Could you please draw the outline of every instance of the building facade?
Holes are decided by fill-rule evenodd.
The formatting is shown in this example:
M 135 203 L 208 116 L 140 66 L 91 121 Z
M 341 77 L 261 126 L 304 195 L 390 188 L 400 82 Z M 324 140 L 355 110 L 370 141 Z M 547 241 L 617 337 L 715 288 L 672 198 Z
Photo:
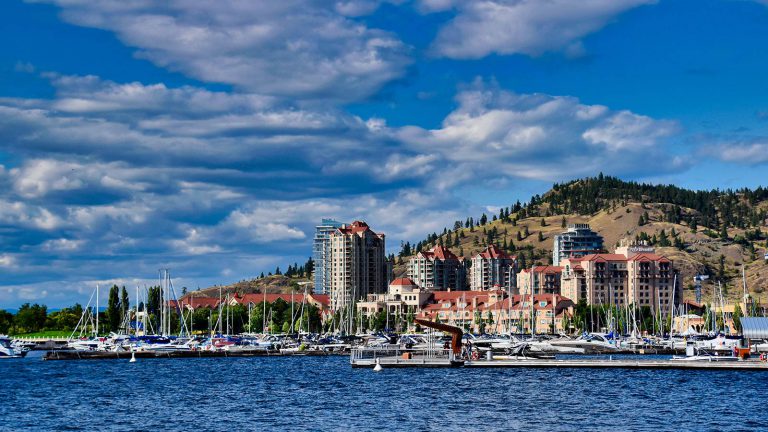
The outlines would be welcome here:
M 466 268 L 463 258 L 459 258 L 448 249 L 442 246 L 436 246 L 429 251 L 418 253 L 408 261 L 407 274 L 409 279 L 413 280 L 417 285 L 423 288 L 437 290 L 462 290 L 466 289 Z
M 559 234 L 554 237 L 553 255 L 553 266 L 560 266 L 561 260 L 571 257 L 576 258 L 591 254 L 598 254 L 604 252 L 603 240 L 602 236 L 591 230 L 589 224 L 573 224 L 568 227 L 566 232 Z
M 491 243 L 483 252 L 479 253 L 472 258 L 470 272 L 470 289 L 477 291 L 499 288 L 505 289 L 509 288 L 514 290 L 516 283 L 516 258 L 507 254 Z
M 313 242 L 314 280 L 314 293 L 323 294 L 330 292 L 331 276 L 332 270 L 330 256 L 331 245 L 330 240 L 330 234 L 344 224 L 332 219 L 327 219 L 323 218 L 320 225 L 316 226 L 315 236 Z
M 431 297 L 431 291 L 421 288 L 412 280 L 408 278 L 399 278 L 392 281 L 389 285 L 387 293 L 373 294 L 369 294 L 363 299 L 356 303 L 356 308 L 359 316 L 365 317 L 367 321 L 375 316 L 375 315 L 386 311 L 389 315 L 387 321 L 393 324 L 392 328 L 396 330 L 402 330 L 402 324 L 407 318 L 408 314 L 417 315 L 428 302 Z
M 369 294 L 384 293 L 387 287 L 388 273 L 388 266 L 385 256 L 385 235 L 373 232 L 366 223 L 361 221 L 356 221 L 349 225 L 343 225 L 330 233 L 330 255 L 331 279 L 329 292 L 331 311 L 342 311 L 360 298 L 364 298 Z
M 517 286 L 518 292 L 522 295 L 531 295 L 531 287 L 534 294 L 561 294 L 561 277 L 563 268 L 558 266 L 536 266 L 530 269 L 523 269 L 518 272 L 517 277 Z
M 682 303 L 682 293 L 681 284 L 676 279 L 672 261 L 665 257 L 657 254 L 653 249 L 645 246 L 626 246 L 617 249 L 616 254 L 592 254 L 577 258 L 565 259 L 562 264 L 561 290 L 562 294 L 577 303 L 583 298 L 588 304 L 612 304 L 616 306 L 632 305 L 650 307 L 654 312 L 659 311 L 665 316 L 671 311 L 672 307 Z

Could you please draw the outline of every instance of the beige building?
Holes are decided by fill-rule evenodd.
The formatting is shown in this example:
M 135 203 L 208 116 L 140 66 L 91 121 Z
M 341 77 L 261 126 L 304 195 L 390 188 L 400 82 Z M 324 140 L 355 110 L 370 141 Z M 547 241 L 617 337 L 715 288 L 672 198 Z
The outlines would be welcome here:
M 419 318 L 451 324 L 475 332 L 504 333 L 510 331 L 517 333 L 521 332 L 541 334 L 568 331 L 564 327 L 566 317 L 571 318 L 573 314 L 573 301 L 558 295 L 534 295 L 532 300 L 530 296 L 514 295 L 508 298 L 505 291 L 498 290 L 489 291 L 435 292 L 430 304 L 426 305 L 419 314 Z
M 490 290 L 498 288 L 503 289 L 511 288 L 514 289 L 516 282 L 516 258 L 507 254 L 491 243 L 483 252 L 479 253 L 472 258 L 470 273 L 470 289 L 474 291 Z
M 646 246 L 625 246 L 617 249 L 616 254 L 595 254 L 562 260 L 561 293 L 576 303 L 583 299 L 589 304 L 601 304 L 649 306 L 653 311 L 660 310 L 665 315 L 669 312 L 673 304 L 677 305 L 682 302 L 681 283 L 675 284 L 673 262 L 662 255 L 657 255 L 653 249 Z
M 408 313 L 418 314 L 431 298 L 431 291 L 420 288 L 415 282 L 408 278 L 399 278 L 392 281 L 390 285 L 387 293 L 369 294 L 364 299 L 357 302 L 356 307 L 359 316 L 361 315 L 367 318 L 371 318 L 375 314 L 388 311 L 394 322 L 396 317 L 400 316 L 404 320 Z
M 522 269 L 517 275 L 517 287 L 519 294 L 526 295 L 530 295 L 532 286 L 534 294 L 561 294 L 561 277 L 563 268 L 558 266 L 536 266 L 531 269 Z
M 385 257 L 385 235 L 376 233 L 364 222 L 356 221 L 349 225 L 343 225 L 330 233 L 330 251 L 329 255 L 331 275 L 330 290 L 330 307 L 332 311 L 342 311 L 353 302 L 370 294 L 385 293 L 387 284 L 387 265 Z
M 418 253 L 408 261 L 407 274 L 409 278 L 422 288 L 438 290 L 462 290 L 466 288 L 466 270 L 463 258 L 459 258 L 448 249 L 442 246 L 436 246 L 429 251 Z

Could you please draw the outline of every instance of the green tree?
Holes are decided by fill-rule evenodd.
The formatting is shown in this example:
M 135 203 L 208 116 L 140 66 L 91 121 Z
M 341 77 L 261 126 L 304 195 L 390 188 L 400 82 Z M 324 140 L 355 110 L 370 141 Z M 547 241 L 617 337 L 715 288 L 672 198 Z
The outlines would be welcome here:
M 5 310 L 0 310 L 0 334 L 7 334 L 11 333 L 11 329 L 13 328 L 13 322 L 14 316 L 9 312 Z
M 566 228 L 567 224 L 567 221 L 564 215 L 561 220 L 561 228 Z
M 740 305 L 737 303 L 734 308 L 734 312 L 733 313 L 732 318 L 734 329 L 736 332 L 741 333 L 742 329 L 741 323 L 741 319 L 743 315 Z
M 19 309 L 14 318 L 14 324 L 17 330 L 22 330 L 25 332 L 37 332 L 42 330 L 46 324 L 47 316 L 47 307 L 36 303 L 32 305 L 25 303 Z
M 123 286 L 121 290 L 121 298 L 120 302 L 121 316 L 121 322 L 125 318 L 128 313 L 130 306 L 129 296 L 125 286 Z
M 113 285 L 110 289 L 108 299 L 107 308 L 105 312 L 108 328 L 108 330 L 112 332 L 117 331 L 121 321 L 120 313 L 121 310 L 119 298 L 119 289 L 117 285 Z

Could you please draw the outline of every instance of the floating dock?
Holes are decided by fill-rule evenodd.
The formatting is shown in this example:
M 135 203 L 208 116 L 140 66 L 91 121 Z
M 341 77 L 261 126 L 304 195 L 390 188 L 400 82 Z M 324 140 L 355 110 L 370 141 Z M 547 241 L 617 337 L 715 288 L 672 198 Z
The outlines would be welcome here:
M 130 359 L 133 355 L 137 359 L 172 358 L 210 358 L 233 357 L 258 357 L 317 356 L 347 355 L 347 353 L 313 350 L 300 351 L 288 353 L 281 353 L 278 351 L 256 350 L 216 351 L 189 351 L 185 350 L 177 351 L 137 351 L 133 352 L 129 351 L 104 352 L 100 351 L 83 351 L 69 350 L 63 351 L 49 351 L 43 356 L 43 360 L 98 360 L 121 359 Z
M 768 363 L 755 360 L 731 361 L 697 361 L 673 360 L 619 359 L 606 358 L 594 359 L 530 359 L 518 359 L 480 360 L 464 362 L 463 367 L 470 368 L 564 368 L 615 369 L 684 369 L 707 370 L 751 370 L 768 371 Z

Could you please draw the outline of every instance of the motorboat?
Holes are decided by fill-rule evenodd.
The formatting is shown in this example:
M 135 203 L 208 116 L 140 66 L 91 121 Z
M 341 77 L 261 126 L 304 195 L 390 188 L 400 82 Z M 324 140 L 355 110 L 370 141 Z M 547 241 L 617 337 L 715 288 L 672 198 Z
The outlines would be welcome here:
M 673 356 L 672 361 L 697 362 L 725 362 L 740 361 L 739 357 L 732 355 L 722 354 L 716 351 L 693 347 L 691 346 L 692 349 L 687 349 L 687 356 Z
M 568 339 L 564 338 L 551 340 L 549 344 L 555 347 L 576 348 L 583 349 L 583 352 L 588 354 L 603 353 L 611 353 L 619 350 L 619 348 L 609 340 L 605 335 L 597 333 L 586 333 L 576 339 Z
M 0 335 L 0 358 L 20 358 L 24 356 L 24 354 L 15 351 L 11 343 L 12 342 L 9 337 Z

